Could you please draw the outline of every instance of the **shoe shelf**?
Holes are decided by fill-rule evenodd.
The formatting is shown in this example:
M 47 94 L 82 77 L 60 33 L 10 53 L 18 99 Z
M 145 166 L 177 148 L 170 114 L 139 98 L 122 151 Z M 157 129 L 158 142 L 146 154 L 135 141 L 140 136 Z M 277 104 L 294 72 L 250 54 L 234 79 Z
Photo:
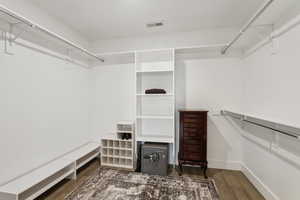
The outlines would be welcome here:
M 117 124 L 117 132 L 115 135 L 102 138 L 101 143 L 101 166 L 115 167 L 129 169 L 134 169 L 135 144 L 134 129 L 134 124 L 132 123 L 121 122 Z M 122 138 L 124 137 L 123 133 L 124 134 L 128 135 L 126 139 Z

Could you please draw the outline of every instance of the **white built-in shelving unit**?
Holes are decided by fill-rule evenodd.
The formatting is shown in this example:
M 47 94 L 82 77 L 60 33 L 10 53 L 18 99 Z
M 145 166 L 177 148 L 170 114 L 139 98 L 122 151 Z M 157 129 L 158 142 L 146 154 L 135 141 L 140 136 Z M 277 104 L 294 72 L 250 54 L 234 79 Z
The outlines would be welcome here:
M 142 142 L 162 142 L 172 144 L 172 147 L 175 148 L 175 83 L 175 63 L 174 65 L 175 49 L 161 49 L 163 50 L 135 51 L 136 93 L 136 140 Z M 155 88 L 164 89 L 167 94 L 146 94 L 145 90 Z M 172 152 L 176 152 L 174 148 Z
M 134 170 L 135 166 L 135 137 L 134 130 L 135 128 L 134 123 L 130 122 L 119 122 L 117 125 L 117 133 L 113 135 L 103 137 L 101 143 L 102 143 L 101 160 L 101 166 L 115 167 L 129 169 Z M 123 133 L 129 134 L 131 135 L 131 139 L 122 139 L 121 134 L 125 134 Z

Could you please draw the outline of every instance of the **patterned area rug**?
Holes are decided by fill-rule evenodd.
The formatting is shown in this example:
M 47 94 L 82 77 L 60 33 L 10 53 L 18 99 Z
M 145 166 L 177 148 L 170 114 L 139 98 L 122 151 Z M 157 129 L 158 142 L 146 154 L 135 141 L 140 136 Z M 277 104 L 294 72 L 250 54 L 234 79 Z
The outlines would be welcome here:
M 65 200 L 220 200 L 213 180 L 192 179 L 188 177 L 181 177 L 177 178 L 173 177 L 169 177 L 155 176 L 132 172 L 123 171 L 108 169 L 99 169 L 99 171 L 65 198 Z

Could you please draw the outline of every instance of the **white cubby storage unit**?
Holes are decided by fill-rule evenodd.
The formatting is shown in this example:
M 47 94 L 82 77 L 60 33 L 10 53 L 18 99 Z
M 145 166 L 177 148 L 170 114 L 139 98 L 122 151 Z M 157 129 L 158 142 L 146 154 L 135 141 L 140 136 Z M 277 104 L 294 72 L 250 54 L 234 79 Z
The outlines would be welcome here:
M 130 122 L 121 122 L 117 124 L 117 135 L 115 136 L 107 136 L 103 138 L 101 144 L 102 144 L 101 161 L 101 166 L 115 167 L 127 169 L 134 170 L 135 166 L 134 160 L 135 156 L 135 137 L 134 130 L 135 128 L 134 123 Z M 122 139 L 120 135 L 124 133 L 129 134 L 131 135 L 131 139 Z
M 175 147 L 175 70 L 174 49 L 166 49 L 162 50 L 140 51 L 135 52 L 136 82 L 136 140 L 143 142 L 162 142 L 172 144 L 174 157 Z M 145 89 L 152 89 L 154 88 L 166 90 L 166 94 L 146 94 Z
M 63 155 L 58 158 L 23 175 L 15 178 L 0 187 L 0 200 L 32 200 L 34 199 L 61 181 L 66 178 L 71 179 L 76 179 L 77 173 L 77 169 L 81 167 L 88 162 L 100 155 L 100 146 L 98 143 L 90 142 L 78 148 L 77 148 L 70 152 Z

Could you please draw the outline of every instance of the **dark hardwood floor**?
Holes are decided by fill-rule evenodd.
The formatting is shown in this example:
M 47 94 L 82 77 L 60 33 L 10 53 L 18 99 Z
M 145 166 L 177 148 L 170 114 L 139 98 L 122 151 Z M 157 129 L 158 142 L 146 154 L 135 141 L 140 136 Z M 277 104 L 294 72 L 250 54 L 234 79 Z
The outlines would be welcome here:
M 208 169 L 207 174 L 209 178 L 213 178 L 215 180 L 220 196 L 220 200 L 265 200 L 263 197 L 255 188 L 243 174 L 242 172 L 238 171 L 225 170 L 217 169 Z M 65 180 L 60 183 L 42 195 L 35 200 L 63 200 L 65 196 L 81 184 L 99 168 L 99 163 L 97 160 L 93 160 L 87 165 L 79 171 L 77 180 Z M 202 172 L 198 168 L 188 167 L 184 167 L 184 171 L 183 176 L 195 177 L 199 178 L 203 178 Z M 170 170 L 170 176 L 178 176 L 178 173 L 174 170 Z

